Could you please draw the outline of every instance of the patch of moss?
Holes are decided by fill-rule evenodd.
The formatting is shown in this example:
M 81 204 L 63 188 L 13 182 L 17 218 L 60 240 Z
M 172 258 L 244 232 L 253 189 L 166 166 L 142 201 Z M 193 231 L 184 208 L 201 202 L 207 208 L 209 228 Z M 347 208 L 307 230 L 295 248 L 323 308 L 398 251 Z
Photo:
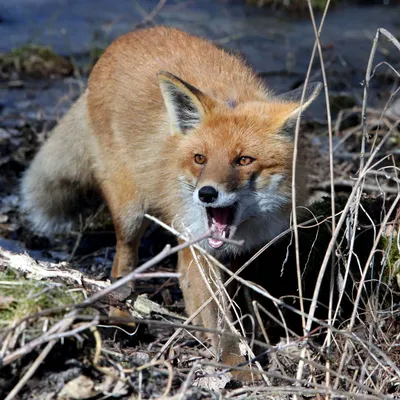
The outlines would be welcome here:
M 393 232 L 393 234 L 386 235 L 382 235 L 379 246 L 383 251 L 385 255 L 385 269 L 383 277 L 386 283 L 390 283 L 393 284 L 397 282 L 397 286 L 400 288 L 400 251 L 397 245 L 396 238 L 397 240 L 397 232 Z
M 67 290 L 64 285 L 42 281 L 31 280 L 17 275 L 11 269 L 7 269 L 3 272 L 0 272 L 0 320 L 2 324 L 7 324 L 14 320 L 19 320 L 29 315 L 32 315 L 42 310 L 57 307 L 61 307 L 80 302 L 84 300 L 83 294 L 79 291 L 75 291 Z
M 72 63 L 64 57 L 58 55 L 49 47 L 33 44 L 28 44 L 14 49 L 7 53 L 0 53 L 0 74 L 6 78 L 14 74 L 29 76 L 36 78 L 55 76 L 68 76 L 73 74 L 74 69 Z

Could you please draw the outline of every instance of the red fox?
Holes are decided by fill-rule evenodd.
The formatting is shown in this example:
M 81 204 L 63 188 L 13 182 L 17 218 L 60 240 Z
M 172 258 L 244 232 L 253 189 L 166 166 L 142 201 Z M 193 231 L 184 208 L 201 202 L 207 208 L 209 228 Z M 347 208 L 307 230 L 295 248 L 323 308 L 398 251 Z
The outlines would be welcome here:
M 200 242 L 202 247 L 220 260 L 232 259 L 241 253 L 253 251 L 274 237 L 288 226 L 291 208 L 291 185 L 294 124 L 300 112 L 308 107 L 320 92 L 321 83 L 309 84 L 301 105 L 302 88 L 279 96 L 273 95 L 251 68 L 237 56 L 224 51 L 208 41 L 173 28 L 155 27 L 126 34 L 110 45 L 95 66 L 90 76 L 87 89 L 60 122 L 36 156 L 23 178 L 21 188 L 22 212 L 28 216 L 33 228 L 46 234 L 70 228 L 70 217 L 79 214 L 78 200 L 88 192 L 97 191 L 102 195 L 112 215 L 117 241 L 116 252 L 111 276 L 118 279 L 136 267 L 139 241 L 147 225 L 144 214 L 149 213 L 195 238 L 211 229 L 216 236 Z M 180 282 L 188 315 L 193 314 L 211 295 L 189 249 L 185 249 L 178 256 L 178 269 L 181 274 Z M 222 340 L 221 360 L 233 366 L 244 359 L 235 340 Z M 211 302 L 193 322 L 217 329 L 219 317 L 217 303 Z M 297 177 L 296 195 L 300 204 L 306 200 L 305 174 L 300 171 Z M 243 246 L 225 242 L 223 238 L 244 240 Z M 213 343 L 216 348 L 219 342 L 217 335 L 210 334 Z

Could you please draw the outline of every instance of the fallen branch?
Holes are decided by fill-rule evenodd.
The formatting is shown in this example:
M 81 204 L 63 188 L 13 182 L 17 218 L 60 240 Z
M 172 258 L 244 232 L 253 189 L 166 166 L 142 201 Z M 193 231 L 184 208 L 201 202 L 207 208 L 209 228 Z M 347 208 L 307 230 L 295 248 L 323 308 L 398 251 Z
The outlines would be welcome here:
M 113 306 L 121 306 L 126 297 L 121 299 L 121 294 L 108 289 L 111 287 L 110 281 L 95 280 L 82 272 L 72 268 L 70 264 L 65 262 L 57 263 L 44 262 L 35 260 L 27 254 L 18 254 L 10 252 L 0 247 L 0 269 L 10 268 L 25 276 L 26 278 L 39 281 L 48 280 L 55 280 L 63 284 L 68 287 L 77 288 L 82 288 L 91 296 L 100 292 L 106 290 L 103 301 L 108 305 Z M 156 310 L 161 314 L 170 313 L 166 310 L 162 311 L 159 305 L 150 300 L 145 296 L 138 296 L 134 303 L 141 309 Z M 139 273 L 135 274 L 136 279 L 157 278 L 179 278 L 179 273 Z M 150 313 L 146 313 L 142 318 L 147 318 Z M 141 316 L 135 313 L 136 318 Z
M 373 192 L 391 194 L 398 194 L 399 189 L 395 187 L 390 187 L 386 185 L 379 185 L 364 183 L 362 187 L 365 192 Z M 355 185 L 355 181 L 348 179 L 344 179 L 338 178 L 333 180 L 334 186 L 339 186 L 351 188 Z M 328 190 L 331 186 L 331 181 L 324 181 L 314 185 L 310 187 L 313 189 L 324 190 Z

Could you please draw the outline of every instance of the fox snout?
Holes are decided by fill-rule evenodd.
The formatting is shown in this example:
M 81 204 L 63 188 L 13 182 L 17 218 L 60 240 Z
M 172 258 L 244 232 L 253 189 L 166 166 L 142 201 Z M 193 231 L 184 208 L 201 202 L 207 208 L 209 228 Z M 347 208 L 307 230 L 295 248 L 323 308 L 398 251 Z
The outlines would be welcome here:
M 202 206 L 207 207 L 211 207 L 215 208 L 232 206 L 237 200 L 237 195 L 235 191 L 229 192 L 217 187 L 217 188 L 208 184 L 197 189 L 194 193 L 194 201 Z
M 198 196 L 199 200 L 205 203 L 214 203 L 218 198 L 219 192 L 212 186 L 203 186 L 198 192 Z

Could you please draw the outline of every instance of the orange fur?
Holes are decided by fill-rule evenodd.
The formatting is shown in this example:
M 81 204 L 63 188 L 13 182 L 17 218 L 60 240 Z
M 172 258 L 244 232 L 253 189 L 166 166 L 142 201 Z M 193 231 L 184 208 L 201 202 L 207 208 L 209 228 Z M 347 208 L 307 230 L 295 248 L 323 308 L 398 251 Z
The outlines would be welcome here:
M 35 159 L 22 182 L 23 207 L 37 227 L 49 232 L 55 207 L 67 214 L 69 190 L 75 186 L 100 190 L 111 211 L 117 236 L 117 251 L 112 270 L 113 277 L 122 276 L 136 266 L 140 238 L 145 228 L 144 213 L 150 213 L 181 230 L 196 236 L 207 229 L 207 213 L 211 213 L 212 227 L 220 229 L 223 234 L 247 241 L 243 249 L 217 241 L 201 243 L 217 257 L 231 257 L 240 252 L 254 250 L 287 226 L 290 209 L 293 141 L 287 132 L 300 111 L 299 92 L 285 97 L 278 97 L 271 94 L 252 70 L 241 59 L 222 50 L 207 41 L 172 28 L 157 27 L 126 34 L 109 46 L 92 71 L 87 90 L 78 103 L 62 121 Z M 211 296 L 189 248 L 179 255 L 179 270 L 182 274 L 181 284 L 188 314 L 193 313 Z M 222 343 L 222 360 L 231 365 L 243 360 L 237 341 L 225 339 Z M 196 322 L 214 330 L 218 325 L 219 311 L 214 301 L 201 313 Z M 199 191 L 206 186 L 218 192 L 218 200 L 207 209 Z M 300 203 L 305 200 L 305 175 L 299 173 L 297 195 Z M 319 92 L 318 84 L 305 98 L 303 108 L 307 107 Z M 78 149 L 85 170 L 81 172 L 77 167 Z M 44 159 L 48 165 L 59 165 L 55 169 L 39 167 Z M 210 335 L 216 348 L 219 342 L 217 335 Z M 211 278 L 207 265 L 200 259 L 207 276 Z M 193 160 L 196 154 L 201 156 L 199 164 Z M 215 216 L 219 207 L 223 216 Z M 228 215 L 232 222 L 223 224 Z M 75 148 L 78 140 L 82 148 Z M 239 165 L 243 156 L 245 165 Z M 216 290 L 211 281 L 210 288 Z

